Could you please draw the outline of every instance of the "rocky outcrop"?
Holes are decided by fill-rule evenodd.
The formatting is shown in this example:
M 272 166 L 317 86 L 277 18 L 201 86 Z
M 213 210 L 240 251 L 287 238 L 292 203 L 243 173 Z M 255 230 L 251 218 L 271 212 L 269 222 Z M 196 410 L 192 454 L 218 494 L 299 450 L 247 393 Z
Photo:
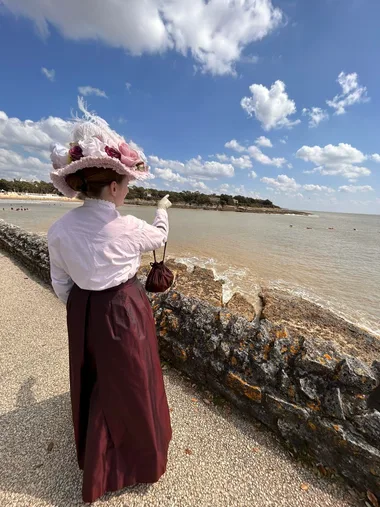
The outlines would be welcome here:
M 226 307 L 221 306 L 221 282 L 213 283 L 212 271 L 198 269 L 190 274 L 185 265 L 170 264 L 176 275 L 175 285 L 169 292 L 162 294 L 148 294 L 154 312 L 161 355 L 196 381 L 229 400 L 242 410 L 275 431 L 292 451 L 328 469 L 336 471 L 360 489 L 370 490 L 380 498 L 380 364 L 378 359 L 372 362 L 366 352 L 364 361 L 356 354 L 347 354 L 346 345 L 356 340 L 358 349 L 365 342 L 372 350 L 373 359 L 378 346 L 377 339 L 346 323 L 336 320 L 328 313 L 323 317 L 324 310 L 311 304 L 275 291 L 263 291 L 261 312 L 251 321 L 238 314 L 241 300 L 237 297 Z M 45 240 L 2 222 L 0 226 L 0 247 L 7 250 L 45 280 L 48 275 L 48 256 Z M 139 275 L 143 283 L 150 266 L 142 269 Z M 196 279 L 202 277 L 206 286 L 196 285 Z M 201 294 L 210 301 L 200 299 Z
M 235 293 L 231 298 L 226 305 L 230 312 L 234 314 L 239 315 L 245 318 L 249 321 L 253 321 L 256 316 L 255 308 L 252 304 L 248 302 L 246 298 L 239 293 Z
M 262 296 L 263 305 L 262 318 L 266 319 L 275 324 L 283 325 L 293 332 L 317 336 L 328 341 L 333 341 L 338 348 L 345 353 L 361 359 L 369 364 L 375 359 L 380 357 L 380 340 L 373 335 L 344 320 L 332 312 L 312 302 L 296 297 L 286 291 L 263 289 Z

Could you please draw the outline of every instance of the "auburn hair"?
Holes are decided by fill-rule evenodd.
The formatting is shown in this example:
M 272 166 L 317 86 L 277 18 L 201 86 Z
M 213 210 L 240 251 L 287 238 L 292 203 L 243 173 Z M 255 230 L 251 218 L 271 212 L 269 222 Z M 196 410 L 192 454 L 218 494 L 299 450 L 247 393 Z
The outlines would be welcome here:
M 120 183 L 124 180 L 124 176 L 109 168 L 87 167 L 79 170 L 77 172 L 67 175 L 65 179 L 67 183 L 73 190 L 82 194 L 87 197 L 100 197 L 102 190 L 113 182 Z

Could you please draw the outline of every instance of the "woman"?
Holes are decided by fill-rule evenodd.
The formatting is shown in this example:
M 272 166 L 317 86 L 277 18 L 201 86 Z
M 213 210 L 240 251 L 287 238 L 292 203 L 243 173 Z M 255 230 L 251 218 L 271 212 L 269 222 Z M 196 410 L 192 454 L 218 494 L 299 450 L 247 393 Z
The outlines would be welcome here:
M 161 247 L 166 242 L 169 230 L 167 209 L 171 204 L 167 196 L 159 202 L 153 226 L 132 216 L 121 216 L 116 208 L 124 203 L 130 180 L 147 178 L 148 168 L 141 153 L 131 148 L 99 118 L 87 112 L 81 102 L 80 106 L 85 115 L 84 120 L 75 122 L 70 148 L 54 145 L 51 158 L 55 169 L 51 174 L 54 186 L 67 196 L 72 197 L 80 193 L 84 200 L 84 205 L 69 211 L 50 228 L 48 235 L 52 283 L 57 296 L 67 305 L 67 320 L 69 343 L 71 401 L 78 463 L 83 472 L 83 500 L 91 503 L 108 491 L 115 491 L 137 483 L 155 483 L 166 470 L 168 448 L 171 437 L 170 416 L 163 382 L 152 310 L 144 290 L 136 277 L 142 253 Z

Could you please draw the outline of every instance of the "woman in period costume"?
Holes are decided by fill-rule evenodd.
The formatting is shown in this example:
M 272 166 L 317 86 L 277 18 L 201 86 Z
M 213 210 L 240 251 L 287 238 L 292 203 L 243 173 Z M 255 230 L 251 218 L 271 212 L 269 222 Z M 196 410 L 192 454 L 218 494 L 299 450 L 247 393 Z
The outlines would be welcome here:
M 88 112 L 80 100 L 79 104 L 85 117 L 75 121 L 73 127 L 73 141 L 68 148 L 58 145 L 53 146 L 51 157 L 54 169 L 50 175 L 55 187 L 69 198 L 80 194 L 84 199 L 83 205 L 68 212 L 50 228 L 48 235 L 52 283 L 57 296 L 67 305 L 67 320 L 69 344 L 71 401 L 78 463 L 83 472 L 83 500 L 91 503 L 108 491 L 114 491 L 139 483 L 155 483 L 166 471 L 168 447 L 172 436 L 168 406 L 164 387 L 152 310 L 144 289 L 136 278 L 142 253 L 159 248 L 166 242 L 169 231 L 167 209 L 171 204 L 167 196 L 158 203 L 158 209 L 152 226 L 132 216 L 121 216 L 116 208 L 124 203 L 129 181 L 146 179 L 149 170 L 142 153 L 128 145 L 124 139 L 111 130 L 104 120 Z

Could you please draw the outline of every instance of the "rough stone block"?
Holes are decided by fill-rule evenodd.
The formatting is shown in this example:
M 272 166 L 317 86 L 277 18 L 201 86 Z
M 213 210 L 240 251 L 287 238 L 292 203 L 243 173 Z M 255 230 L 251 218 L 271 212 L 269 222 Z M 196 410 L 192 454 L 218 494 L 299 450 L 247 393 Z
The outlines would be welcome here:
M 231 352 L 231 348 L 229 344 L 225 341 L 222 341 L 220 344 L 218 351 L 218 355 L 223 359 L 227 360 L 230 356 Z
M 272 394 L 266 393 L 265 398 L 266 405 L 271 412 L 278 417 L 281 418 L 292 416 L 302 420 L 306 421 L 309 416 L 308 411 L 304 408 L 295 404 L 289 402 Z
M 347 419 L 351 419 L 356 416 L 365 413 L 368 409 L 367 405 L 368 395 L 362 394 L 352 394 L 348 392 L 341 392 L 341 396 L 344 414 Z
M 227 385 L 236 392 L 257 403 L 262 403 L 262 391 L 260 387 L 251 385 L 246 382 L 240 377 L 230 372 L 227 376 Z
M 176 289 L 186 296 L 195 298 L 199 298 L 217 307 L 222 305 L 222 282 L 215 280 L 212 270 L 207 269 L 196 266 L 192 272 L 189 272 L 182 269 L 177 270 L 175 286 Z
M 252 381 L 261 383 L 265 385 L 276 386 L 277 382 L 277 377 L 279 369 L 275 364 L 269 361 L 259 362 L 250 360 L 250 377 Z
M 369 367 L 364 363 L 353 357 L 347 357 L 339 364 L 337 376 L 338 381 L 343 385 L 351 388 L 363 393 L 370 393 L 377 385 L 377 380 Z
M 307 424 L 296 424 L 288 418 L 278 420 L 278 428 L 283 437 L 293 449 L 300 453 L 314 458 L 330 468 L 338 469 L 340 473 L 362 489 L 370 489 L 375 495 L 380 495 L 380 451 L 366 442 L 365 440 L 354 435 L 342 426 L 323 419 L 317 419 L 309 420 Z
M 300 389 L 308 398 L 312 400 L 319 401 L 320 397 L 319 397 L 317 385 L 313 378 L 308 377 L 304 377 L 299 380 L 299 383 Z
M 336 368 L 338 363 L 342 358 L 336 349 L 333 343 L 314 337 L 310 337 L 305 339 L 303 346 L 303 350 L 300 356 L 297 357 L 296 364 L 305 371 L 309 373 L 313 373 L 332 377 Z
M 377 378 L 378 384 L 380 384 L 380 361 L 376 360 L 372 362 L 371 368 L 373 373 L 376 378 Z
M 174 356 L 181 361 L 185 362 L 188 358 L 188 356 L 187 352 L 180 344 L 174 343 L 173 345 L 172 343 L 172 348 Z
M 368 397 L 367 405 L 369 409 L 376 410 L 380 411 L 380 385 L 372 391 Z
M 287 398 L 292 402 L 296 403 L 300 400 L 297 392 L 297 388 L 294 382 L 288 375 L 285 371 L 281 370 L 278 377 L 278 382 L 277 386 L 280 393 Z
M 293 363 L 297 356 L 301 353 L 303 342 L 304 340 L 300 337 L 295 338 L 283 338 L 275 339 L 273 345 L 272 349 L 269 354 L 270 360 L 276 364 L 279 367 L 283 368 L 292 367 Z
M 335 387 L 328 389 L 322 397 L 322 403 L 321 408 L 325 414 L 337 419 L 344 420 L 345 418 L 345 413 L 342 400 L 340 388 Z
M 380 449 L 380 413 L 376 410 L 369 413 L 358 416 L 353 419 L 354 424 L 368 441 L 373 445 L 379 449 Z

